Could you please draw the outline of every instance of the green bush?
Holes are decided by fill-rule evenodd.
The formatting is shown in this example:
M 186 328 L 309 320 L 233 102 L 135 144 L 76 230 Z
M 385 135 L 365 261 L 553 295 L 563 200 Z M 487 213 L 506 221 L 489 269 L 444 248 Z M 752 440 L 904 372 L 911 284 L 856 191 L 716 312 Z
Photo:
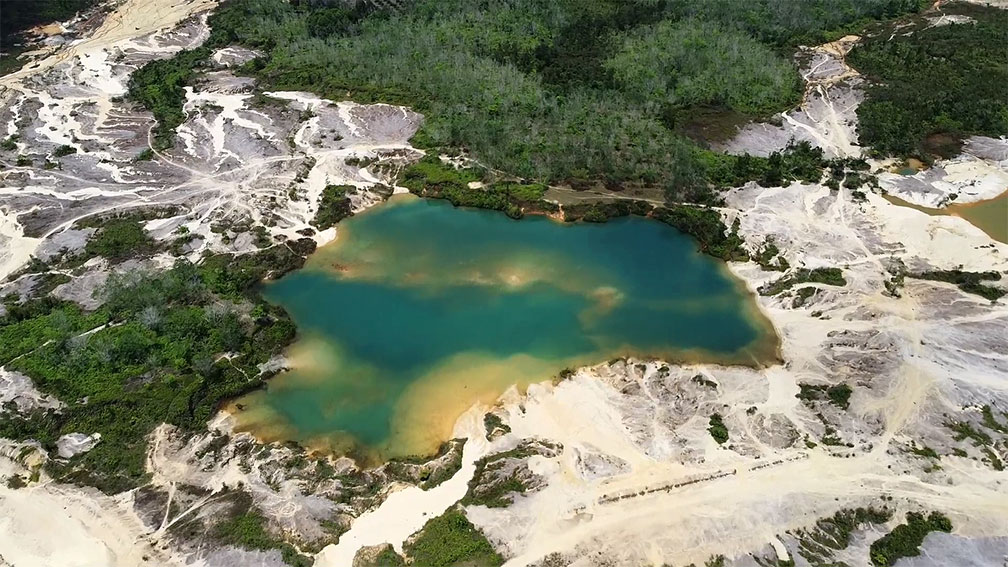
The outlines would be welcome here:
M 210 54 L 210 50 L 206 47 L 181 51 L 171 58 L 151 61 L 130 75 L 129 88 L 129 97 L 143 105 L 147 109 L 152 112 L 157 123 L 153 130 L 153 147 L 157 150 L 167 150 L 173 143 L 176 128 L 184 122 L 185 118 L 183 107 L 185 100 L 185 87 L 191 83 L 196 74 L 198 67 L 206 61 Z
M 956 284 L 962 291 L 983 297 L 992 301 L 996 301 L 1006 294 L 1005 290 L 980 283 L 984 281 L 997 281 L 1001 280 L 1001 274 L 995 271 L 981 272 L 970 272 L 959 270 L 936 270 L 916 273 L 905 274 L 912 278 L 946 282 Z
M 226 543 L 250 550 L 268 551 L 274 549 L 279 549 L 284 562 L 293 567 L 310 567 L 314 564 L 314 560 L 297 552 L 294 547 L 268 532 L 265 527 L 265 518 L 255 509 L 250 508 L 247 512 L 214 525 L 215 534 L 217 538 Z
M 149 236 L 137 220 L 133 218 L 124 218 L 120 219 L 111 219 L 105 222 L 97 232 L 87 243 L 85 247 L 85 252 L 90 255 L 102 256 L 114 261 L 149 253 L 155 250 L 157 244 Z
M 53 153 L 53 157 L 58 158 L 77 153 L 77 149 L 75 147 L 68 145 L 61 145 L 56 148 Z
M 919 548 L 927 534 L 933 531 L 951 532 L 952 525 L 949 519 L 939 512 L 932 512 L 926 518 L 922 513 L 909 512 L 906 517 L 906 523 L 899 525 L 890 532 L 870 545 L 870 555 L 872 563 L 879 567 L 886 567 L 894 565 L 900 558 L 918 556 L 920 552 Z
M 460 510 L 452 508 L 441 515 L 428 521 L 412 542 L 404 546 L 405 553 L 412 558 L 412 564 L 427 567 L 496 567 L 502 564 L 503 560 L 483 535 L 465 516 Z
M 724 444 L 729 438 L 728 430 L 723 421 L 722 416 L 718 413 L 713 413 L 709 420 L 709 426 L 708 430 L 711 435 L 718 444 Z
M 799 269 L 789 275 L 783 277 L 773 282 L 761 286 L 758 291 L 762 295 L 776 295 L 785 291 L 796 285 L 804 283 L 817 283 L 836 286 L 845 286 L 847 283 L 840 268 L 831 268 Z
M 342 185 L 327 185 L 323 190 L 318 208 L 313 223 L 317 227 L 322 230 L 329 228 L 345 218 L 352 215 L 352 205 L 350 200 L 347 196 L 347 192 L 356 189 L 352 186 Z
M 652 216 L 658 220 L 672 226 L 696 239 L 701 251 L 727 261 L 742 261 L 748 259 L 748 254 L 743 247 L 743 240 L 738 234 L 738 219 L 729 233 L 719 214 L 715 209 L 697 207 L 685 205 L 671 205 L 667 207 L 658 207 L 652 212 Z

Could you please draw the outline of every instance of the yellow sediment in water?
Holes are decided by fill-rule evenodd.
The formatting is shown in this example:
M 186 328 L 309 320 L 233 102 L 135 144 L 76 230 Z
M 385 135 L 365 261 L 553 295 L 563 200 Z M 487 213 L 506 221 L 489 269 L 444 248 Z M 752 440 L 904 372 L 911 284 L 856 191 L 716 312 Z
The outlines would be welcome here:
M 574 361 L 546 360 L 520 354 L 501 359 L 478 353 L 460 353 L 433 369 L 411 384 L 400 398 L 392 423 L 392 435 L 383 452 L 395 456 L 434 454 L 443 441 L 450 439 L 455 422 L 464 412 L 477 403 L 491 405 L 509 388 L 516 385 L 521 391 L 530 384 L 546 380 L 559 369 L 574 363 Z
M 584 225 L 573 226 L 538 220 L 518 223 L 490 213 L 453 212 L 450 208 L 397 208 L 400 204 L 430 205 L 403 198 L 339 225 L 335 241 L 316 252 L 303 270 L 271 285 L 273 297 L 290 311 L 304 334 L 288 353 L 294 370 L 271 379 L 266 390 L 245 396 L 232 405 L 239 431 L 250 431 L 264 441 L 295 440 L 311 449 L 352 455 L 367 462 L 391 457 L 430 454 L 451 437 L 455 420 L 475 403 L 491 404 L 509 388 L 553 379 L 565 368 L 587 366 L 622 357 L 655 358 L 674 363 L 717 363 L 761 367 L 779 362 L 779 339 L 772 324 L 745 285 L 724 264 L 698 254 L 690 240 L 653 221 L 614 222 L 612 228 Z M 391 212 L 388 217 L 369 216 L 379 211 Z
M 942 208 L 933 208 L 917 205 L 891 195 L 883 195 L 885 199 L 891 203 L 920 211 L 932 216 L 955 216 L 966 220 L 989 235 L 993 239 L 1001 242 L 1008 243 L 1008 190 L 994 198 L 971 203 L 954 203 Z

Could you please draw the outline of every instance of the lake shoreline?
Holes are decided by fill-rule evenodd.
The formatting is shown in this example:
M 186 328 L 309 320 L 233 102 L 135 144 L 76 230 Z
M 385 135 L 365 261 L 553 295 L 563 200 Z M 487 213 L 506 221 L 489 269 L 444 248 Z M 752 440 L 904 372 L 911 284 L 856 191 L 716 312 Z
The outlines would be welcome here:
M 291 370 L 271 379 L 264 389 L 245 397 L 230 401 L 224 409 L 236 417 L 238 431 L 249 431 L 261 442 L 294 440 L 316 453 L 357 455 L 367 462 L 380 462 L 388 458 L 430 453 L 446 440 L 456 420 L 474 403 L 493 404 L 504 392 L 513 387 L 523 390 L 532 384 L 558 383 L 566 373 L 619 359 L 633 359 L 663 362 L 667 364 L 712 364 L 760 369 L 781 364 L 780 339 L 777 330 L 759 306 L 754 290 L 732 272 L 727 263 L 709 259 L 692 245 L 687 245 L 693 248 L 694 262 L 702 262 L 719 275 L 732 290 L 731 294 L 745 307 L 735 315 L 742 317 L 748 327 L 754 329 L 755 335 L 751 341 L 732 352 L 717 352 L 703 348 L 684 348 L 668 349 L 638 348 L 628 345 L 611 347 L 597 353 L 580 355 L 572 359 L 551 361 L 540 358 L 530 358 L 524 367 L 538 369 L 525 374 L 506 365 L 488 373 L 503 375 L 499 380 L 493 380 L 495 386 L 465 398 L 464 402 L 457 401 L 455 396 L 443 397 L 436 388 L 419 397 L 428 400 L 410 404 L 405 410 L 401 401 L 394 413 L 401 416 L 395 420 L 401 422 L 403 413 L 410 415 L 419 412 L 437 416 L 438 428 L 442 433 L 420 443 L 406 443 L 412 447 L 424 447 L 415 451 L 378 450 L 384 457 L 376 459 L 373 452 L 366 449 L 366 444 L 356 443 L 339 434 L 301 436 L 291 435 L 291 429 L 275 416 L 261 413 L 264 400 L 288 387 L 291 373 L 303 375 L 307 367 L 317 363 L 306 363 L 303 357 L 291 356 L 289 362 Z M 316 251 L 299 272 L 333 275 L 335 269 L 337 279 L 348 277 L 353 281 L 370 279 L 361 267 L 333 261 L 333 254 L 354 239 L 355 229 L 353 221 L 340 227 L 334 240 Z M 356 215 L 357 222 L 382 211 L 390 211 L 389 204 L 396 206 L 407 205 L 412 202 L 434 204 L 436 200 L 413 198 L 393 198 L 383 206 L 368 209 L 368 215 Z M 298 322 L 299 334 L 292 348 L 296 349 L 312 336 L 312 331 Z M 579 231 L 586 231 L 586 223 L 558 223 L 552 218 L 548 226 L 580 226 Z M 469 374 L 486 362 L 471 362 L 464 367 Z M 460 380 L 458 386 L 460 390 L 480 380 Z M 448 208 L 446 204 L 441 214 L 454 215 L 454 207 Z M 532 282 L 543 275 L 531 272 Z M 320 353 L 329 347 L 319 342 Z M 715 295 L 711 300 L 718 304 L 722 301 Z M 671 231 L 679 237 L 683 236 L 680 231 Z M 667 229 L 657 229 L 659 234 L 664 234 Z M 551 372 L 546 370 L 547 366 L 554 368 Z M 519 283 L 519 288 L 530 283 Z M 409 394 L 402 399 L 413 399 Z M 628 219 L 625 223 L 637 223 Z M 564 277 L 561 269 L 558 277 Z M 564 279 L 576 281 L 576 277 Z M 480 376 L 487 374 L 478 370 Z M 650 221 L 643 226 L 652 226 Z M 540 226 L 532 229 L 543 230 Z M 625 231 L 628 227 L 617 229 Z M 418 407 L 427 408 L 422 411 Z M 662 223 L 653 226 L 660 227 Z

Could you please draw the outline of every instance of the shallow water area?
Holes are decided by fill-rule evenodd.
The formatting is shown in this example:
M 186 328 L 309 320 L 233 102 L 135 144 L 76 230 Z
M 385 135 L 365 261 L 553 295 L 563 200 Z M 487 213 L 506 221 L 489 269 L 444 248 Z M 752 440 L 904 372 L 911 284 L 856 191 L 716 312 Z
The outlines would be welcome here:
M 885 199 L 896 205 L 912 208 L 932 216 L 949 215 L 963 218 L 986 233 L 993 239 L 1001 242 L 1008 243 L 1008 190 L 994 198 L 970 203 L 953 203 L 943 208 L 933 208 L 917 205 L 891 195 L 883 195 Z
M 563 224 L 541 217 L 514 221 L 496 212 L 456 209 L 447 203 L 405 197 L 340 223 L 337 240 L 316 252 L 303 269 L 267 286 L 266 297 L 288 309 L 302 334 L 289 353 L 295 369 L 272 379 L 266 389 L 243 397 L 231 405 L 240 430 L 248 430 L 265 440 L 296 440 L 311 448 L 354 454 L 367 460 L 432 452 L 449 437 L 455 420 L 476 401 L 492 403 L 504 390 L 556 377 L 564 369 L 629 355 L 759 365 L 777 361 L 778 338 L 746 288 L 719 261 L 699 253 L 692 239 L 659 222 L 638 218 L 618 219 L 605 224 Z

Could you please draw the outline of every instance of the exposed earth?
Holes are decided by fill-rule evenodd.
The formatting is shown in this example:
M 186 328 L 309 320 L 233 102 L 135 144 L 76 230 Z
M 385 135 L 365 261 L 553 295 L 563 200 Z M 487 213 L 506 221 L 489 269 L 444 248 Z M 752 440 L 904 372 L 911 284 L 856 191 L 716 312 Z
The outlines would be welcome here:
M 780 363 L 761 368 L 707 364 L 679 365 L 651 359 L 615 360 L 506 393 L 492 405 L 477 404 L 460 416 L 440 455 L 423 462 L 393 462 L 364 471 L 349 457 L 311 456 L 295 444 L 262 443 L 247 433 L 234 433 L 234 417 L 222 410 L 195 436 L 164 424 L 150 435 L 145 466 L 149 484 L 113 495 L 51 478 L 41 464 L 82 454 L 103 441 L 90 430 L 62 437 L 53 453 L 34 441 L 0 440 L 0 566 L 285 565 L 283 551 L 219 543 L 208 528 L 239 499 L 249 499 L 275 535 L 321 567 L 365 566 L 389 544 L 398 553 L 428 521 L 457 505 L 509 566 L 700 565 L 870 565 L 870 544 L 903 522 L 906 512 L 940 510 L 955 527 L 926 536 L 919 556 L 901 559 L 898 566 L 1006 565 L 1008 553 L 1008 303 L 968 293 L 954 283 L 913 276 L 940 270 L 998 273 L 993 288 L 1007 290 L 1008 247 L 959 216 L 935 216 L 891 203 L 883 193 L 929 208 L 993 199 L 1008 190 L 1008 139 L 969 137 L 961 154 L 910 175 L 893 172 L 895 160 L 868 160 L 880 186 L 862 195 L 812 182 L 765 188 L 754 182 L 727 191 L 718 212 L 755 256 L 771 242 L 789 267 L 782 273 L 752 261 L 727 263 L 731 272 L 745 283 L 781 339 Z M 352 211 L 361 212 L 406 189 L 397 185 L 398 171 L 424 154 L 409 144 L 424 116 L 406 107 L 325 100 L 302 92 L 258 92 L 254 80 L 232 69 L 257 55 L 239 46 L 214 52 L 215 68 L 186 93 L 185 118 L 171 150 L 151 151 L 152 114 L 125 98 L 129 75 L 147 62 L 202 44 L 209 34 L 205 20 L 215 1 L 125 0 L 74 42 L 50 48 L 22 70 L 0 78 L 0 135 L 16 136 L 16 150 L 0 153 L 0 295 L 28 296 L 42 290 L 90 309 L 101 305 L 94 293 L 113 273 L 168 269 L 179 257 L 197 261 L 207 252 L 247 253 L 308 238 L 322 246 L 340 229 L 312 227 L 325 187 L 349 184 Z M 802 104 L 770 123 L 752 123 L 717 149 L 766 156 L 794 139 L 810 141 L 831 157 L 861 157 L 856 128 L 863 79 L 844 60 L 856 36 L 804 50 L 802 76 L 807 86 Z M 159 243 L 183 242 L 143 260 L 92 258 L 78 266 L 40 273 L 25 269 L 33 256 L 59 267 L 59 259 L 84 248 L 96 229 L 80 221 L 133 210 L 158 211 L 143 227 Z M 0 400 L 6 413 L 58 407 L 67 402 L 42 392 L 20 373 L 0 367 Z M 858 523 L 841 538 L 823 519 L 860 507 L 887 508 L 887 519 Z M 841 268 L 845 285 L 801 282 L 769 295 L 773 283 L 816 268 Z M 728 435 L 722 444 L 712 434 L 715 414 Z M 272 372 L 289 364 L 278 357 Z

